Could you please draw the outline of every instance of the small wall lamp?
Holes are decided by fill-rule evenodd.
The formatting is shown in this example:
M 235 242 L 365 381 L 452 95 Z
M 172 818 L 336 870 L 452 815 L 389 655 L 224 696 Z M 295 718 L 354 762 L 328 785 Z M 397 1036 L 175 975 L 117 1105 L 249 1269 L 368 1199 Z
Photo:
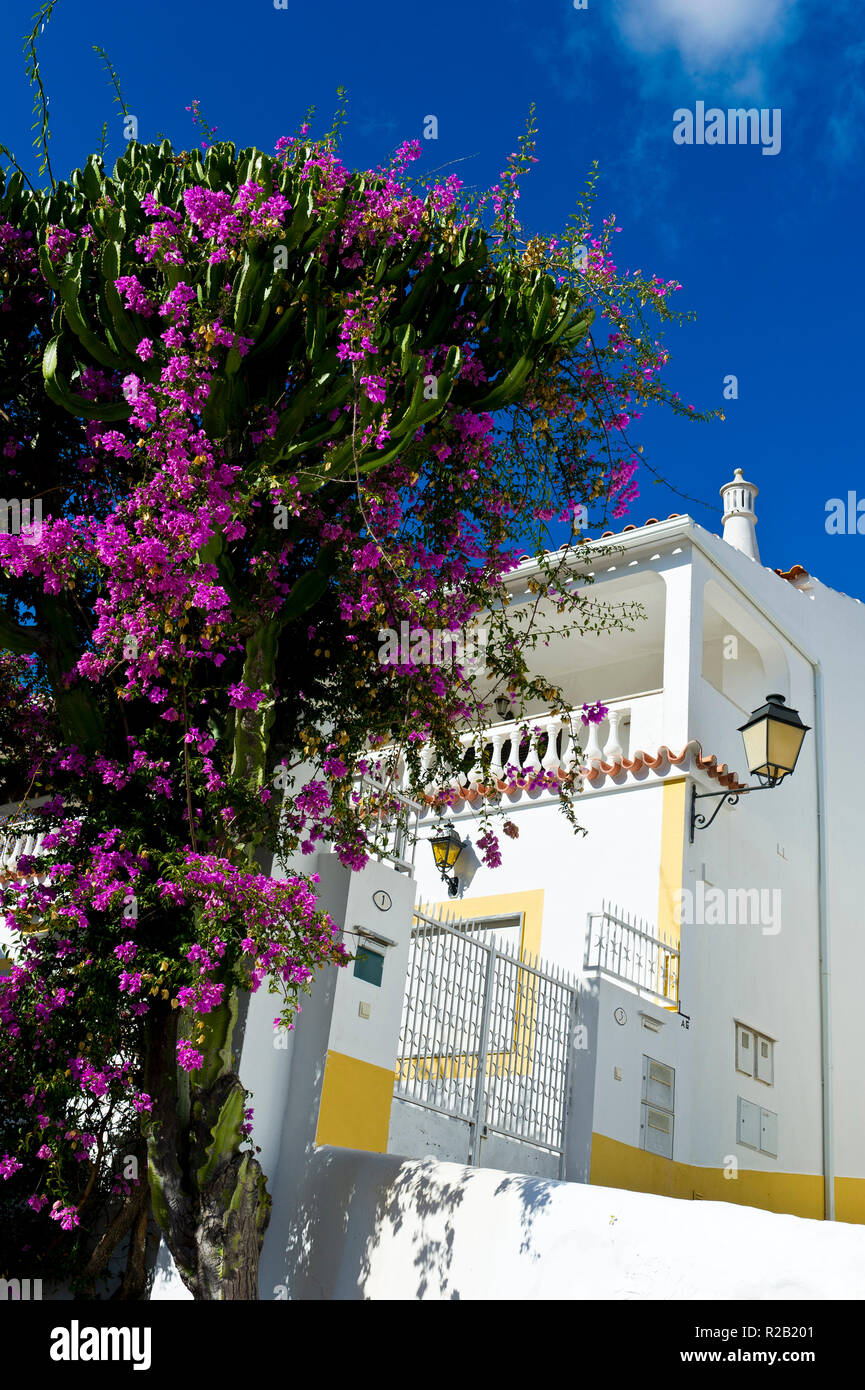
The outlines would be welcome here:
M 777 693 L 767 695 L 765 704 L 752 712 L 748 719 L 739 729 L 742 734 L 750 774 L 758 778 L 758 785 L 746 787 L 734 795 L 726 791 L 698 794 L 695 785 L 692 789 L 690 824 L 690 842 L 693 843 L 696 829 L 706 829 L 712 824 L 725 800 L 734 806 L 743 792 L 774 788 L 795 769 L 804 738 L 810 727 L 803 724 L 797 711 L 786 706 L 785 697 Z M 696 800 L 707 798 L 720 798 L 710 818 L 696 812 Z
M 463 842 L 452 823 L 448 821 L 438 834 L 431 839 L 432 849 L 436 866 L 439 870 L 443 881 L 447 884 L 450 896 L 456 896 L 459 891 L 459 881 L 455 875 L 451 875 L 448 871 L 453 869 L 464 847 Z

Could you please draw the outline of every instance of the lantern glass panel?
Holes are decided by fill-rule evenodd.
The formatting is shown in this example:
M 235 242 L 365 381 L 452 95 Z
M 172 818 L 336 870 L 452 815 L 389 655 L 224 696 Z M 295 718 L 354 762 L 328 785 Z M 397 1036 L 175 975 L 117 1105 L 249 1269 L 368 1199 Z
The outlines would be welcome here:
M 749 727 L 747 725 L 742 731 L 743 739 L 747 761 L 751 774 L 767 775 L 768 751 L 768 735 L 767 728 L 768 720 L 764 718 Z
M 801 747 L 805 730 L 787 722 L 769 719 L 768 746 L 767 760 L 771 770 L 769 775 L 780 778 L 794 769 Z

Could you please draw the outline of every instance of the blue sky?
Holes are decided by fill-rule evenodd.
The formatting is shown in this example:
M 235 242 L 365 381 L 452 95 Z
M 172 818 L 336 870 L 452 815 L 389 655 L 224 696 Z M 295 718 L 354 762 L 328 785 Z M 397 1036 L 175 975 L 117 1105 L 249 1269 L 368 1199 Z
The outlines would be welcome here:
M 682 281 L 676 307 L 696 310 L 697 322 L 668 335 L 673 357 L 667 376 L 688 403 L 726 410 L 725 423 L 691 424 L 658 411 L 638 422 L 647 457 L 672 487 L 656 484 L 645 469 L 629 521 L 686 510 L 711 529 L 720 529 L 719 488 L 739 465 L 760 488 L 758 535 L 764 564 L 787 568 L 797 561 L 834 588 L 865 599 L 865 536 L 826 534 L 827 500 L 865 489 L 855 402 L 861 396 L 863 159 L 865 143 L 865 37 L 851 0 L 588 0 L 583 10 L 568 0 L 500 0 L 497 5 L 383 3 L 274 6 L 273 0 L 110 5 L 104 0 L 60 0 L 39 48 L 51 104 L 54 175 L 64 177 L 96 147 L 104 119 L 110 122 L 109 160 L 123 150 L 122 121 L 92 44 L 108 50 L 144 141 L 163 131 L 180 148 L 197 139 L 185 107 L 196 97 L 220 137 L 269 149 L 316 105 L 319 130 L 328 126 L 339 84 L 349 91 L 349 121 L 342 150 L 349 164 L 376 165 L 402 139 L 422 136 L 425 115 L 438 117 L 438 140 L 423 142 L 426 169 L 451 162 L 467 183 L 484 186 L 495 180 L 535 101 L 540 124 L 539 161 L 523 191 L 522 216 L 527 231 L 552 232 L 565 225 L 593 159 L 602 167 L 597 214 L 614 212 L 623 231 L 617 238 L 618 263 Z M 0 22 L 0 137 L 31 170 L 31 102 L 21 50 L 36 0 L 6 0 Z M 679 145 L 673 142 L 673 111 L 706 107 L 781 110 L 781 151 L 764 156 L 759 145 Z M 723 401 L 724 378 L 738 380 L 738 400 Z

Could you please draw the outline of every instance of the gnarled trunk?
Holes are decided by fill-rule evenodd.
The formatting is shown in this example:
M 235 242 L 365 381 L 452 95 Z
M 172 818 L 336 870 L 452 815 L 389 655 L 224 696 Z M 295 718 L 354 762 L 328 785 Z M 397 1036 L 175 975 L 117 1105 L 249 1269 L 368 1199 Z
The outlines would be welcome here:
M 183 1282 L 197 1300 L 257 1300 L 259 1257 L 272 1206 L 265 1177 L 255 1156 L 244 1148 L 242 1131 L 246 1093 L 235 1070 L 231 1044 L 237 1013 L 237 991 L 232 989 L 224 1003 L 205 1017 L 204 1067 L 189 1077 L 177 1068 L 178 1014 L 166 1010 L 153 1018 L 148 1065 L 148 1089 L 154 1104 L 148 1132 L 148 1163 L 154 1215 L 161 1228 Z

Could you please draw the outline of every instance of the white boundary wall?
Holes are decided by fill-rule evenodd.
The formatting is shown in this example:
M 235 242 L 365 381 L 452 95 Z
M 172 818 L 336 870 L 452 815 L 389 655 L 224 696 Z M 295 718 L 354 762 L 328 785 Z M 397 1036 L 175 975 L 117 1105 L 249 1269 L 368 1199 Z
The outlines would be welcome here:
M 286 1254 L 294 1275 L 287 1296 L 303 1300 L 477 1300 L 482 1299 L 733 1300 L 862 1299 L 865 1295 L 865 1236 L 858 1226 L 807 1220 L 723 1203 L 685 1201 L 620 1190 L 525 1177 L 443 1163 L 323 1147 L 312 1158 Z

